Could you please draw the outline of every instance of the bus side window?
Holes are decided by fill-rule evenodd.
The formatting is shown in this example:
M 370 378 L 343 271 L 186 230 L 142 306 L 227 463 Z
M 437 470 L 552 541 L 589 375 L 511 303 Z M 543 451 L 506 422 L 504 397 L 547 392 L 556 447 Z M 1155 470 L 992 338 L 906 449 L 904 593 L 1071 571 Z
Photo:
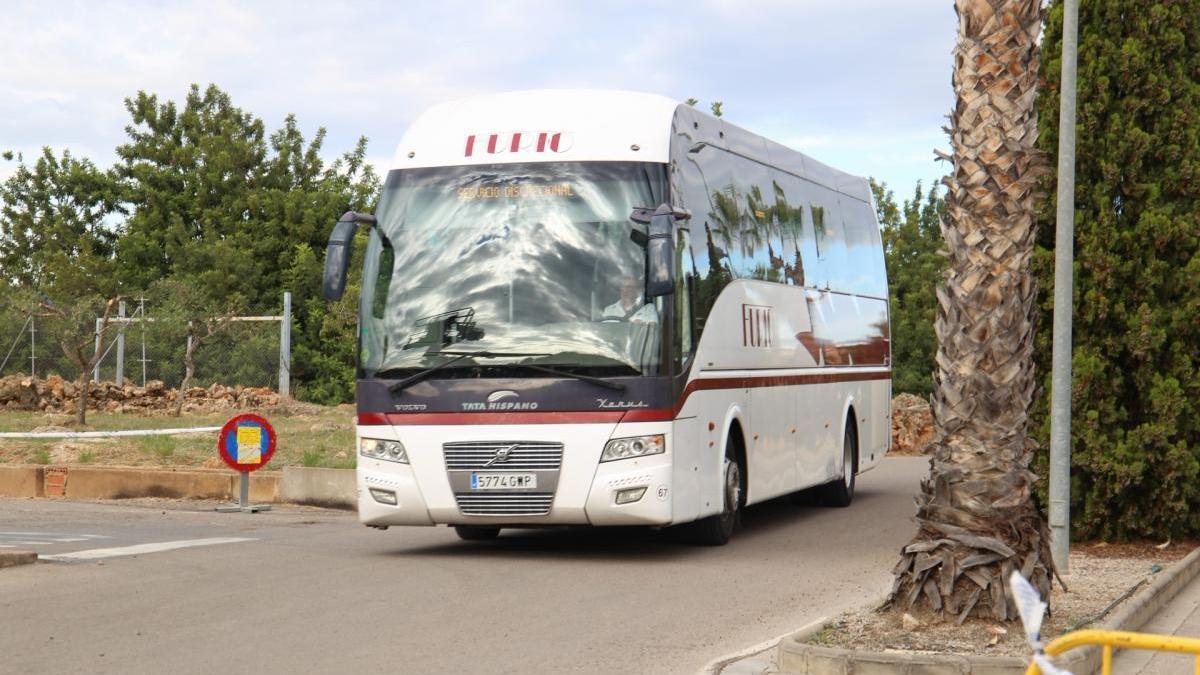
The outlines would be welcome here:
M 718 295 L 733 278 L 729 265 L 728 250 L 724 243 L 724 236 L 713 215 L 717 210 L 701 163 L 715 174 L 719 171 L 710 165 L 720 160 L 723 153 L 717 148 L 707 147 L 696 153 L 688 153 L 673 163 L 672 182 L 672 200 L 674 204 L 682 206 L 693 214 L 689 223 L 691 254 L 685 258 L 684 265 L 690 267 L 693 287 L 691 310 L 695 327 L 693 343 L 697 343 L 701 338 L 707 317 Z
M 394 270 L 394 251 L 390 242 L 387 238 L 381 236 L 383 248 L 380 252 L 378 266 L 372 302 L 372 316 L 377 319 L 383 319 L 391 280 Z
M 697 331 L 692 310 L 694 302 L 694 265 L 689 230 L 680 226 L 677 230 L 676 253 L 676 268 L 679 272 L 674 295 L 675 305 L 675 372 L 681 372 L 683 366 L 691 356 Z
M 844 290 L 855 293 L 878 297 L 886 297 L 887 290 L 879 228 L 870 205 L 861 201 L 842 197 L 841 202 L 845 216 L 846 246 L 846 254 L 850 272 Z

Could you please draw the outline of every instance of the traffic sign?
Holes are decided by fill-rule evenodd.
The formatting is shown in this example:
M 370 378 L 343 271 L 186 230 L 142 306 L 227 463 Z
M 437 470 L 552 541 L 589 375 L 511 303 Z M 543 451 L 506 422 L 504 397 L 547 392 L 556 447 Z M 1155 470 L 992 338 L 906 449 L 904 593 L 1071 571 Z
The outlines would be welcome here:
M 242 473 L 252 472 L 265 466 L 274 454 L 276 447 L 276 438 L 275 431 L 267 420 L 258 414 L 244 413 L 236 416 L 227 421 L 221 430 L 218 442 L 218 449 L 223 460 L 230 468 Z

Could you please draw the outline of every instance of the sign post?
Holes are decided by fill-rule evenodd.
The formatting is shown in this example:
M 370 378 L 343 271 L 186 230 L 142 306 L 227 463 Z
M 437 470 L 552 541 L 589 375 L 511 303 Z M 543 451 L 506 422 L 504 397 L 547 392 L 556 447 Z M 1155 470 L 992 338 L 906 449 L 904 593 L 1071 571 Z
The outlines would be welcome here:
M 220 512 L 238 512 L 251 513 L 270 510 L 271 506 L 263 504 L 253 505 L 249 503 L 249 473 L 266 465 L 275 452 L 276 446 L 276 436 L 273 428 L 266 419 L 256 414 L 246 413 L 237 415 L 226 422 L 219 435 L 218 448 L 221 457 L 226 464 L 240 474 L 239 501 L 237 505 L 226 505 L 215 508 Z

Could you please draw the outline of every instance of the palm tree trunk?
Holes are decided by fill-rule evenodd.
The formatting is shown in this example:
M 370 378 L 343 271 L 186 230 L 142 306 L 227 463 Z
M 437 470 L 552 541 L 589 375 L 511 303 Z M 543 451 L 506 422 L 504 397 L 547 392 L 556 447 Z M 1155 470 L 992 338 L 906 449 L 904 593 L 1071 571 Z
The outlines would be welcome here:
M 1036 282 L 1029 269 L 1034 249 L 1036 182 L 1045 169 L 1035 147 L 1037 120 L 1034 104 L 1039 63 L 1040 0 L 955 0 L 960 25 L 952 79 L 957 97 L 950 124 L 953 171 L 944 181 L 948 188 L 942 231 L 951 260 L 938 293 L 939 309 L 935 326 L 938 339 L 933 407 L 935 430 L 930 473 L 918 493 L 917 532 L 894 569 L 895 581 L 889 603 L 891 607 L 964 621 L 969 615 L 1011 621 L 1017 616 L 1006 586 L 1010 571 L 1019 569 L 1046 598 L 1054 571 L 1045 523 L 1032 500 L 1033 474 L 1029 471 L 1034 445 L 1027 435 L 1028 413 L 1036 385 L 1032 356 Z

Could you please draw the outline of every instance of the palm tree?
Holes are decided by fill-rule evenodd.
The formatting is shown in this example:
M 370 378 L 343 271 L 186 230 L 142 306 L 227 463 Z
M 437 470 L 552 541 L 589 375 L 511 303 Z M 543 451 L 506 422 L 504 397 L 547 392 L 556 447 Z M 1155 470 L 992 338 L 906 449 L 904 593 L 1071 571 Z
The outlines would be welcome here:
M 938 291 L 939 309 L 935 327 L 939 342 L 934 379 L 935 437 L 930 471 L 917 497 L 917 532 L 894 569 L 895 582 L 888 604 L 893 608 L 962 621 L 971 616 L 1011 621 L 1017 615 L 1004 583 L 1012 569 L 1021 571 L 1046 598 L 1055 572 L 1050 554 L 1048 530 L 1030 495 L 1036 477 L 1028 470 L 1034 447 L 1027 434 L 1028 413 L 1036 385 L 1032 360 L 1036 282 L 1029 270 L 1034 248 L 1036 183 L 1045 168 L 1035 148 L 1037 119 L 1034 102 L 1039 63 L 1040 0 L 954 0 L 960 23 L 952 76 L 956 99 L 950 125 L 952 174 L 947 177 L 946 217 L 940 223 L 951 261 Z

